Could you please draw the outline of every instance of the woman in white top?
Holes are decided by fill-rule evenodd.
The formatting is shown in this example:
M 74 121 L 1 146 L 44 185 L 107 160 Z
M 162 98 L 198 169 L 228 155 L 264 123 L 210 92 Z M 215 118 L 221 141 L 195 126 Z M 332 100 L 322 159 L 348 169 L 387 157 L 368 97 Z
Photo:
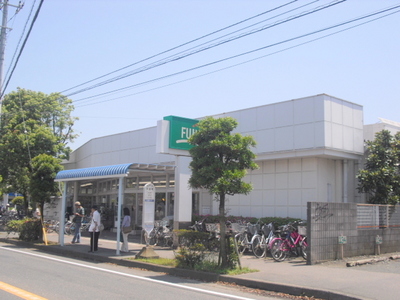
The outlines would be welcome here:
M 91 209 L 91 214 L 92 218 L 91 223 L 89 228 L 90 236 L 90 248 L 89 252 L 93 252 L 98 250 L 98 241 L 100 233 L 100 230 L 101 216 L 97 209 L 97 205 L 93 205 Z
M 128 242 L 128 236 L 130 232 L 129 231 L 125 233 L 124 231 L 124 227 L 127 228 L 127 227 L 131 228 L 131 219 L 129 210 L 126 206 L 123 211 L 124 211 L 124 216 L 121 227 L 123 238 L 123 243 L 122 247 L 121 252 L 127 252 L 129 251 Z

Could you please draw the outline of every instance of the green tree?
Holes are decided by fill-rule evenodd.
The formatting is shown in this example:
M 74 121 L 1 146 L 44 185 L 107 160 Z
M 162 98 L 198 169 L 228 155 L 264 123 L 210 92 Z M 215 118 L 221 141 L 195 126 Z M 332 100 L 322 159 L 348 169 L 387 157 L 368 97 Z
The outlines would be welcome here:
M 41 217 L 43 215 L 43 211 L 44 203 L 48 201 L 50 197 L 56 195 L 59 191 L 57 183 L 54 182 L 54 179 L 57 173 L 62 170 L 62 166 L 60 164 L 60 159 L 51 156 L 46 154 L 41 154 L 32 159 L 32 171 L 30 183 L 30 195 L 35 203 L 39 204 Z
M 32 185 L 31 180 L 34 172 L 33 165 L 34 159 L 40 155 L 45 154 L 58 159 L 68 159 L 71 149 L 66 145 L 77 137 L 72 130 L 74 123 L 77 119 L 71 116 L 73 109 L 72 101 L 58 93 L 47 94 L 19 88 L 4 97 L 2 104 L 2 111 L 0 127 L 0 175 L 3 179 L 3 186 L 10 191 L 21 193 L 25 200 L 25 209 L 27 212 L 28 206 L 28 199 Z M 41 200 L 31 198 L 32 202 L 41 201 Z
M 238 124 L 236 120 L 230 117 L 216 119 L 209 117 L 197 123 L 199 130 L 190 137 L 189 142 L 194 146 L 190 151 L 192 158 L 190 165 L 192 173 L 189 183 L 191 187 L 208 189 L 210 193 L 215 194 L 217 202 L 219 200 L 219 206 L 221 242 L 220 249 L 221 267 L 228 267 L 228 257 L 226 243 L 226 214 L 225 209 L 226 195 L 247 194 L 252 190 L 251 184 L 247 183 L 242 180 L 248 169 L 252 170 L 258 168 L 257 164 L 253 161 L 255 155 L 250 148 L 255 146 L 255 140 L 250 136 L 243 136 L 237 133 L 232 134 L 232 131 L 236 128 Z
M 392 136 L 388 130 L 383 130 L 376 133 L 374 141 L 366 141 L 366 159 L 365 168 L 359 171 L 357 177 L 359 182 L 358 187 L 359 192 L 367 193 L 368 197 L 368 202 L 376 204 L 394 204 L 399 203 L 400 197 L 400 171 L 399 167 L 400 163 L 400 132 Z

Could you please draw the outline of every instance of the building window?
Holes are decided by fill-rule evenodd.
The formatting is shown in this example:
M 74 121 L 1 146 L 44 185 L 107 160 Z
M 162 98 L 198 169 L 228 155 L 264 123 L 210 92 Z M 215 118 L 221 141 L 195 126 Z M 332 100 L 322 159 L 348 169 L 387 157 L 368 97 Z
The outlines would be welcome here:
M 153 183 L 156 188 L 160 188 L 165 187 L 167 186 L 166 177 L 167 176 L 154 176 L 153 179 Z
M 168 187 L 172 188 L 175 187 L 175 179 L 174 175 L 168 175 Z
M 143 189 L 144 187 L 147 183 L 151 183 L 151 176 L 147 176 L 143 177 L 139 177 L 139 189 Z
M 126 179 L 126 188 L 137 188 L 137 177 L 129 177 L 127 178 Z
M 91 194 L 95 193 L 95 191 L 93 183 L 89 182 L 90 183 L 84 183 L 80 185 L 79 194 Z

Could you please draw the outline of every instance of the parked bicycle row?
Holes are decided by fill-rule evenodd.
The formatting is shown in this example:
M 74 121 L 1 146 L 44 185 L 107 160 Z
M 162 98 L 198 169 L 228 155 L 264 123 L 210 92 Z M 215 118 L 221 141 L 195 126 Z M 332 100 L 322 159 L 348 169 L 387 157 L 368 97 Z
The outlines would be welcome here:
M 302 221 L 294 221 L 276 228 L 273 222 L 266 224 L 261 224 L 260 221 L 254 224 L 249 222 L 233 222 L 226 222 L 227 229 L 227 233 L 234 237 L 239 255 L 248 252 L 252 252 L 258 258 L 262 258 L 270 255 L 275 261 L 282 261 L 291 256 L 302 256 L 305 260 L 307 257 L 307 250 L 308 246 L 307 242 L 306 229 Z M 196 231 L 210 232 L 208 240 L 215 239 L 219 239 L 219 223 L 206 223 L 206 218 L 195 223 L 191 228 Z
M 43 225 L 47 233 L 51 233 L 54 232 L 59 233 L 60 224 L 59 221 L 53 220 L 46 220 Z M 76 228 L 75 222 L 69 221 L 67 221 L 64 226 L 64 234 L 71 235 L 71 234 L 75 234 L 75 226 Z M 80 228 L 81 232 L 88 231 L 91 222 L 91 218 L 89 217 L 84 217 L 82 220 L 82 224 Z
M 260 221 L 254 224 L 249 222 L 233 222 L 226 222 L 228 236 L 233 237 L 239 254 L 252 253 L 258 258 L 270 256 L 277 261 L 282 261 L 291 256 L 300 256 L 306 259 L 308 246 L 306 232 L 306 228 L 301 221 L 294 221 L 276 228 L 273 222 L 266 224 L 261 224 Z M 168 247 L 173 248 L 173 231 L 169 220 L 163 220 L 154 222 L 154 227 L 149 233 L 143 232 L 146 245 L 155 246 Z M 207 223 L 205 219 L 200 221 L 196 221 L 190 228 L 195 231 L 205 232 L 209 234 L 204 242 L 204 244 L 209 251 L 218 251 L 220 235 L 220 223 Z M 59 221 L 45 221 L 45 227 L 48 232 L 55 232 L 59 233 Z M 75 222 L 67 221 L 64 228 L 64 233 L 68 235 L 75 233 Z M 81 231 L 87 231 L 90 224 L 90 218 L 85 217 L 82 221 Z
M 143 233 L 145 240 L 146 245 L 155 246 L 168 247 L 172 248 L 173 246 L 173 237 L 172 226 L 170 226 L 170 220 L 162 220 L 160 221 L 156 221 L 155 220 L 153 229 L 148 233 L 144 231 L 143 232 Z

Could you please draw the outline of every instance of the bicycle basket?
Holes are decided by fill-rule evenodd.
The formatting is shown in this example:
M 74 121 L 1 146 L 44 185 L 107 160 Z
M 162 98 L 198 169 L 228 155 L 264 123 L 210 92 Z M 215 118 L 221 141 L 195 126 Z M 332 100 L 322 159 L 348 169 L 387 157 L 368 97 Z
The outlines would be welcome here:
M 303 236 L 307 235 L 307 230 L 306 226 L 298 226 L 298 233 Z
M 268 236 L 273 229 L 273 227 L 272 223 L 268 223 L 270 224 L 266 224 L 262 226 L 262 231 L 265 236 Z
M 240 224 L 238 223 L 231 223 L 231 231 L 234 233 L 238 233 L 242 231 L 242 228 Z
M 211 232 L 218 232 L 220 231 L 219 224 L 217 223 L 208 223 L 204 224 L 206 225 L 206 231 Z
M 250 224 L 249 222 L 248 227 L 248 232 L 253 235 L 257 233 L 259 231 L 260 227 L 260 225 L 258 224 Z

